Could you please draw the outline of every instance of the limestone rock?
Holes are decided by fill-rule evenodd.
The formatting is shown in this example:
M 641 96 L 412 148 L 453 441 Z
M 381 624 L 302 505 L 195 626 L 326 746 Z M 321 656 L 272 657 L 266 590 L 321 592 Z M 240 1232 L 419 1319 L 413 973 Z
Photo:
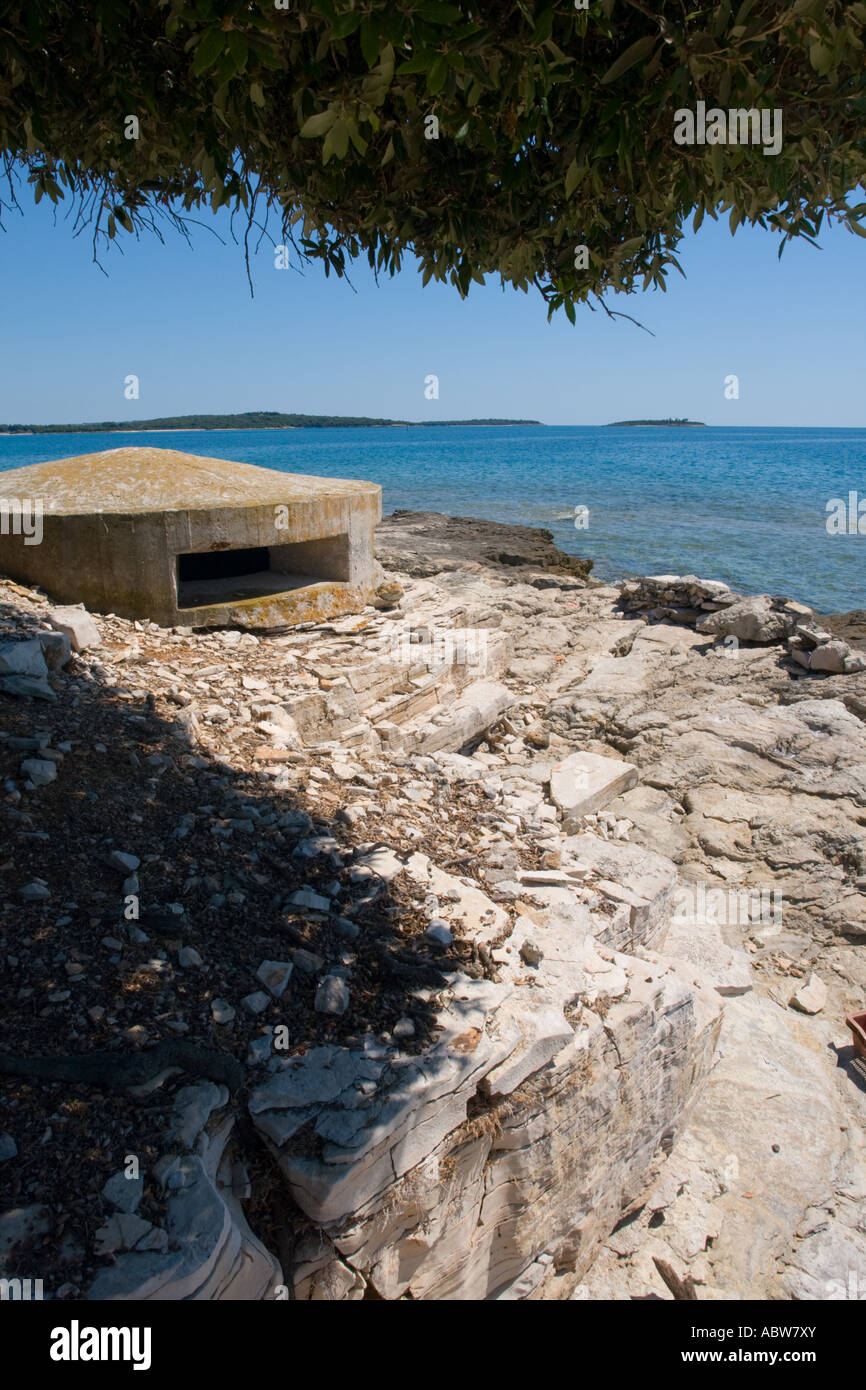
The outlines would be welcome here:
M 552 1002 L 525 1000 L 510 986 L 483 980 L 457 980 L 453 1001 L 439 1017 L 443 1038 L 420 1058 L 379 1062 L 359 1050 L 334 1047 L 295 1057 L 249 1100 L 253 1119 L 274 1149 L 296 1201 L 324 1229 L 345 1263 L 383 1298 L 488 1299 L 520 1278 L 540 1250 L 552 1250 L 558 1269 L 585 1269 L 644 1172 L 645 1156 L 676 1123 L 694 1076 L 709 1065 L 718 1026 L 718 1005 L 688 989 L 663 966 L 616 957 L 625 966 L 622 1004 L 611 1005 L 605 1021 L 586 1011 L 575 1025 Z M 293 1153 L 291 1136 L 303 1125 L 311 1125 L 322 1141 L 321 1158 Z M 566 980 L 578 981 L 581 968 L 562 959 L 552 996 L 568 998 Z M 477 1120 L 467 1118 L 467 1107 L 481 1082 L 493 1105 Z M 621 1069 L 610 1073 L 603 1063 L 615 1037 Z M 611 1145 L 612 1126 L 630 1135 L 626 1145 Z M 657 1067 L 667 1076 L 663 1094 L 656 1085 Z M 622 1155 L 614 1172 L 610 1152 Z
M 813 972 L 807 982 L 796 990 L 791 1000 L 791 1006 L 803 1013 L 814 1015 L 820 1012 L 827 1002 L 828 994 L 826 984 Z
M 31 758 L 22 760 L 20 770 L 22 775 L 38 787 L 47 786 L 57 778 L 57 766 L 52 760 Z
M 72 654 L 72 649 L 69 637 L 64 633 L 57 631 L 46 632 L 42 631 L 37 636 L 48 668 L 52 671 L 60 670 L 70 661 Z
M 576 752 L 552 768 L 550 783 L 551 799 L 562 811 L 564 828 L 573 829 L 581 817 L 599 810 L 618 795 L 637 784 L 638 772 L 632 764 L 586 752 Z
M 131 1250 L 141 1238 L 151 1230 L 151 1223 L 134 1214 L 121 1211 L 115 1213 L 95 1234 L 95 1254 L 100 1255 L 113 1254 L 121 1250 Z
M 102 1189 L 102 1194 L 105 1199 L 120 1212 L 130 1214 L 136 1211 L 143 1195 L 144 1185 L 142 1176 L 128 1177 L 125 1171 L 121 1170 L 106 1181 Z
M 12 1207 L 0 1214 L 0 1273 L 5 1273 L 8 1258 L 18 1246 L 36 1237 L 47 1234 L 52 1228 L 52 1219 L 50 1210 L 45 1206 L 37 1203 L 22 1207 Z
M 108 857 L 109 866 L 126 875 L 127 875 L 137 870 L 140 866 L 140 858 L 132 854 L 117 850 L 112 850 Z
M 68 637 L 73 651 L 78 652 L 92 647 L 101 645 L 102 639 L 94 621 L 83 607 L 66 606 L 50 609 L 46 615 L 47 620 L 53 628 Z
M 36 698 L 56 703 L 57 697 L 45 678 L 20 675 L 0 675 L 0 691 L 8 695 L 26 698 Z
M 50 888 L 43 884 L 35 881 L 18 889 L 19 896 L 26 901 L 37 902 L 47 901 L 51 896 Z
M 507 686 L 495 681 L 476 681 L 466 687 L 458 699 L 449 708 L 441 724 L 431 724 L 419 732 L 416 744 L 417 751 L 428 754 L 443 749 L 459 749 L 491 727 L 514 703 L 514 694 Z
M 36 637 L 24 640 L 0 643 L 0 676 L 13 675 L 38 678 L 47 676 L 48 668 L 40 641 Z
M 718 637 L 733 636 L 742 641 L 766 644 L 781 641 L 793 628 L 794 623 L 792 615 L 778 610 L 769 595 L 759 595 L 742 599 L 715 613 L 709 613 L 697 620 L 696 629 L 699 633 L 710 634 Z
M 270 1002 L 268 994 L 263 991 L 253 991 L 242 998 L 241 1002 L 246 1009 L 250 1012 L 257 1015 L 263 1013 L 267 1008 Z
M 344 1013 L 349 1006 L 350 998 L 350 992 L 345 980 L 335 975 L 328 975 L 321 980 L 317 989 L 314 1002 L 315 1010 L 319 1013 L 340 1015 Z
M 227 1120 L 209 1140 L 205 1136 L 200 1155 L 177 1156 L 157 1167 L 169 1195 L 166 1224 L 169 1249 L 160 1237 L 154 1237 L 153 1246 L 119 1254 L 113 1266 L 101 1271 L 83 1296 L 88 1300 L 144 1301 L 149 1300 L 262 1300 L 283 1280 L 279 1265 L 249 1228 L 240 1205 L 232 1192 L 230 1155 L 226 1150 L 234 1122 Z
M 331 905 L 329 899 L 309 889 L 301 889 L 288 896 L 287 902 L 291 907 L 321 912 L 328 912 Z
M 665 959 L 675 958 L 692 964 L 702 977 L 709 980 L 717 992 L 724 997 L 745 994 L 753 988 L 753 973 L 749 957 L 746 952 L 728 946 L 723 937 L 721 926 L 706 915 L 702 917 L 692 913 L 674 913 L 665 936 L 663 950 Z
M 811 670 L 835 673 L 843 673 L 846 669 L 846 660 L 850 655 L 850 648 L 847 643 L 836 640 L 830 640 L 815 648 L 811 653 L 809 665 Z
M 678 877 L 676 868 L 667 858 L 635 844 L 604 840 L 589 832 L 567 838 L 563 843 L 563 853 L 570 864 L 589 871 L 591 888 L 614 906 L 614 912 L 597 934 L 600 940 L 620 950 L 635 954 L 647 946 L 661 950 L 673 911 Z
M 275 998 L 281 998 L 288 984 L 293 968 L 293 964 L 288 962 L 271 960 L 264 960 L 256 971 L 256 977 Z

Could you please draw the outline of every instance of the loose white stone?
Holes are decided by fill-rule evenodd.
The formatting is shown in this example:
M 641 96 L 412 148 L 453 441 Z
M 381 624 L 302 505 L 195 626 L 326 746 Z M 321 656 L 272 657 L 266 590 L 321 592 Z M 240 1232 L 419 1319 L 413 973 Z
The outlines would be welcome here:
M 305 908 L 314 911 L 328 912 L 330 908 L 330 900 L 309 889 L 301 889 L 290 895 L 287 901 L 291 906 Z
M 125 874 L 129 874 L 137 870 L 140 866 L 141 861 L 137 856 L 117 850 L 112 850 L 108 857 L 109 866 Z
M 263 991 L 255 991 L 242 998 L 241 1002 L 246 1009 L 254 1014 L 260 1014 L 267 1008 L 270 1001 L 268 995 Z
M 813 972 L 806 983 L 796 990 L 791 1001 L 791 1006 L 803 1013 L 813 1015 L 819 1013 L 824 1007 L 827 1001 L 828 993 L 826 984 Z
M 100 1255 L 111 1254 L 124 1249 L 132 1249 L 136 1243 L 151 1230 L 151 1223 L 132 1213 L 119 1212 L 112 1216 L 107 1223 L 95 1233 L 95 1254 Z
M 101 645 L 101 637 L 93 620 L 84 608 L 74 607 L 58 607 L 48 611 L 46 617 L 52 628 L 64 634 L 69 638 L 73 651 L 80 651 L 90 647 Z
M 339 1015 L 344 1014 L 350 1003 L 350 994 L 346 981 L 335 975 L 329 975 L 322 980 L 317 989 L 314 1004 L 315 1010 L 320 1013 Z
M 35 786 L 45 786 L 57 779 L 57 766 L 52 760 L 31 758 L 23 760 L 20 766 L 21 774 L 29 779 Z
M 264 960 L 256 971 L 256 977 L 273 996 L 277 998 L 281 997 L 287 987 L 293 968 L 292 963 L 282 961 Z
M 27 901 L 44 901 L 50 898 L 51 894 L 49 889 L 43 884 L 32 882 L 18 890 L 20 897 Z
M 638 778 L 637 768 L 632 764 L 590 753 L 579 752 L 571 755 L 553 768 L 550 783 L 551 799 L 563 812 L 564 829 L 571 829 L 581 817 L 599 810 L 620 794 L 636 785 Z
M 106 1181 L 102 1189 L 102 1196 L 118 1210 L 125 1213 L 134 1213 L 139 1206 L 143 1193 L 143 1180 L 141 1176 L 134 1178 L 128 1177 L 124 1171 L 119 1171 Z

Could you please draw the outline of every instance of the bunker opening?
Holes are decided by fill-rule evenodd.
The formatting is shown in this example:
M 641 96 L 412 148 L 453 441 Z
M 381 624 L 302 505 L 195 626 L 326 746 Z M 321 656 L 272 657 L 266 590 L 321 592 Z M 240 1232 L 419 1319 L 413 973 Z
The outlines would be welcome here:
M 177 593 L 179 610 L 238 602 L 291 592 L 325 582 L 347 582 L 349 578 L 349 557 L 348 534 L 267 547 L 230 548 L 177 555 Z

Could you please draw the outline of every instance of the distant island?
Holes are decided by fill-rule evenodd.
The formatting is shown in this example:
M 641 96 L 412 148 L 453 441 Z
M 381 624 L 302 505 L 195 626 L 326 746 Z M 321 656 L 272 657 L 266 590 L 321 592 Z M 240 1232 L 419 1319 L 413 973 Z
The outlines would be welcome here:
M 259 411 L 222 415 L 190 415 L 131 421 L 108 421 L 71 424 L 30 425 L 10 424 L 0 426 L 0 435 L 30 434 L 205 430 L 314 428 L 337 427 L 378 427 L 487 426 L 542 425 L 538 420 L 516 420 L 491 418 L 463 420 L 400 421 L 382 418 L 289 414 L 278 412 Z
M 671 417 L 664 419 L 648 419 L 626 420 L 611 422 L 605 427 L 634 426 L 666 426 L 707 427 L 705 422 L 693 422 L 684 417 L 679 419 Z

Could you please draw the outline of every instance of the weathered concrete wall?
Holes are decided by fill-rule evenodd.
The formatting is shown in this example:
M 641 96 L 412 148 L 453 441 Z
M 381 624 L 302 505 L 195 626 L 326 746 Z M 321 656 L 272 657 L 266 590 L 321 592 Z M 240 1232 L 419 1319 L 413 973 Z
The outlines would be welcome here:
M 381 488 L 371 483 L 290 474 L 160 449 L 132 447 L 6 472 L 1 485 L 5 497 L 41 499 L 44 510 L 42 542 L 30 545 L 19 535 L 0 536 L 0 569 L 21 582 L 38 585 L 54 599 L 130 618 L 149 618 L 165 626 L 223 624 L 263 627 L 321 619 L 361 610 L 371 597 L 379 576 L 373 553 L 373 531 L 381 515 Z M 281 593 L 179 609 L 176 576 L 178 554 L 305 544 L 310 565 L 314 564 L 317 541 L 346 536 L 343 574 Z M 335 548 L 324 546 L 326 573 Z M 271 567 L 279 569 L 279 553 Z

